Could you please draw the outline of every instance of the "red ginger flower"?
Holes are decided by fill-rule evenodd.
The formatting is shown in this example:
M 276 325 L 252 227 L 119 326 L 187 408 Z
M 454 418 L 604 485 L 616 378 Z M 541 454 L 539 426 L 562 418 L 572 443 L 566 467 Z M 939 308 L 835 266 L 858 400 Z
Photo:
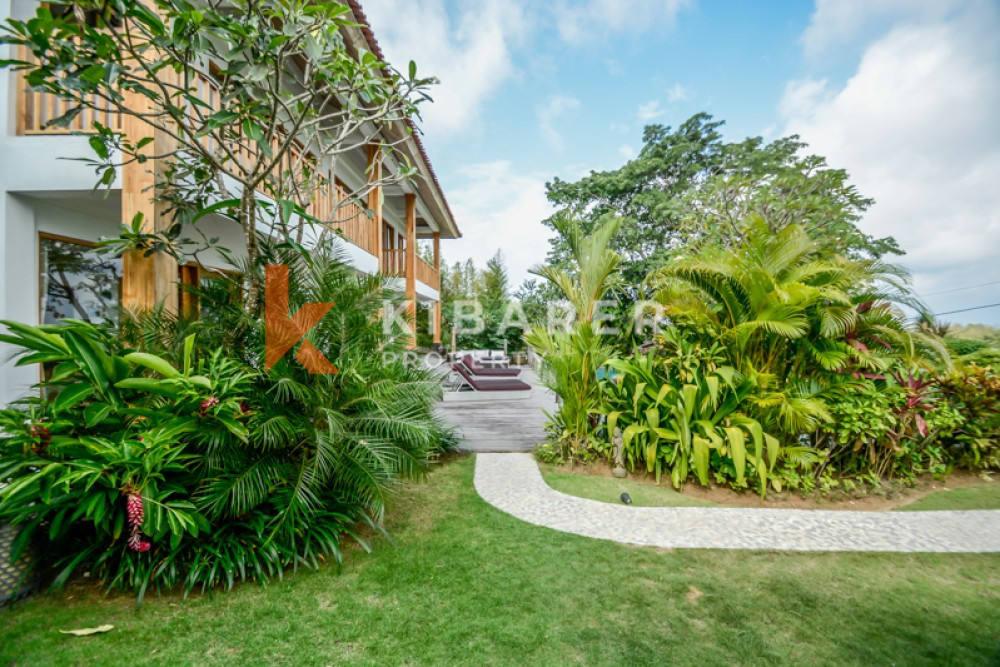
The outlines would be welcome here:
M 209 409 L 214 407 L 219 404 L 219 400 L 216 396 L 211 396 L 201 402 L 200 407 L 200 416 L 204 417 Z
M 130 527 L 134 533 L 141 528 L 144 516 L 144 507 L 142 497 L 134 493 L 130 493 L 127 498 L 126 508 Z
M 151 544 L 149 541 L 143 540 L 140 534 L 136 533 L 131 536 L 128 541 L 128 546 L 135 551 L 140 552 L 146 552 L 151 548 Z
M 141 528 L 144 516 L 144 504 L 141 495 L 134 493 L 129 493 L 126 502 L 126 510 L 131 534 L 127 545 L 132 549 L 138 552 L 147 552 L 151 547 L 151 542 L 142 539 Z
M 41 425 L 32 425 L 29 430 L 29 433 L 32 438 L 38 439 L 38 444 L 33 447 L 33 450 L 37 453 L 42 453 L 46 451 L 51 441 L 51 435 L 49 429 Z

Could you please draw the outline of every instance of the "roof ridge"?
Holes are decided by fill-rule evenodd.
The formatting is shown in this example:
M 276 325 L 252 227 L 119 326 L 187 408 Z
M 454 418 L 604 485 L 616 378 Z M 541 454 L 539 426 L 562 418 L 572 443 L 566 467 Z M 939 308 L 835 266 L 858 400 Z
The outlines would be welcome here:
M 427 167 L 433 183 L 436 188 L 457 232 L 461 236 L 455 217 L 429 157 L 420 136 L 420 130 L 411 119 L 407 117 L 406 122 L 411 129 L 411 135 L 417 148 Z M 361 25 L 361 31 L 371 51 L 383 62 L 388 62 L 372 30 L 369 22 L 358 0 L 346 0 L 355 17 Z

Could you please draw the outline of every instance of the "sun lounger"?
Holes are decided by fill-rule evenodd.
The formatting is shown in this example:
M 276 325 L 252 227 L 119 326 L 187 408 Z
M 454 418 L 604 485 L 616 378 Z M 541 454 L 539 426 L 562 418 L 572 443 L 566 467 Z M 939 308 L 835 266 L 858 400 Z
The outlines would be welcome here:
M 486 379 L 473 375 L 460 363 L 456 363 L 452 365 L 452 370 L 456 372 L 461 380 L 458 388 L 468 387 L 477 392 L 496 392 L 531 391 L 531 386 L 517 379 Z
M 488 378 L 503 377 L 508 377 L 512 378 L 518 376 L 522 370 L 514 368 L 489 368 L 481 366 L 478 360 L 474 359 L 471 355 L 466 355 L 459 360 L 471 374 Z
M 452 357 L 452 361 L 462 360 L 467 356 L 472 357 L 476 365 L 481 367 L 496 368 L 507 368 L 510 364 L 510 359 L 504 351 L 500 350 L 467 350 L 458 352 Z

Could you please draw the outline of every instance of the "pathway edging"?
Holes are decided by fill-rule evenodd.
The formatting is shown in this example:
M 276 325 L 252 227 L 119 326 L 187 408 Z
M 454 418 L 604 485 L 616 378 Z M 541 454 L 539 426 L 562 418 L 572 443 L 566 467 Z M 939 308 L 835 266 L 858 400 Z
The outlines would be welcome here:
M 546 484 L 532 454 L 523 453 L 479 453 L 476 458 L 475 487 L 480 496 L 491 505 L 526 522 L 584 536 L 630 544 L 668 548 L 742 549 L 755 550 L 908 552 L 1000 552 L 1000 510 L 884 512 L 775 509 L 685 507 L 639 507 L 611 504 L 559 493 Z

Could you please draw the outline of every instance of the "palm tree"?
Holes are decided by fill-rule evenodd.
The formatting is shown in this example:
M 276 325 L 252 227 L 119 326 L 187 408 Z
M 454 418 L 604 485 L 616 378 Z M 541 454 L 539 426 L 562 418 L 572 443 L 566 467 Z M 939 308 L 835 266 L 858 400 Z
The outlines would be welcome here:
M 571 266 L 569 270 L 552 265 L 536 266 L 530 271 L 548 280 L 561 291 L 575 312 L 578 323 L 591 322 L 595 314 L 598 304 L 607 292 L 622 283 L 617 269 L 622 257 L 608 246 L 619 229 L 622 221 L 618 218 L 609 218 L 588 235 L 584 233 L 577 219 L 565 212 L 555 215 L 552 221 L 557 231 L 564 239 L 570 250 Z
M 597 370 L 610 357 L 610 348 L 594 330 L 592 323 L 601 300 L 609 290 L 621 283 L 617 269 L 622 257 L 608 246 L 621 224 L 620 219 L 610 218 L 589 235 L 582 231 L 577 220 L 568 213 L 555 216 L 554 224 L 570 249 L 571 264 L 567 269 L 550 265 L 535 267 L 532 272 L 548 280 L 560 290 L 575 312 L 576 324 L 570 331 L 551 331 L 545 326 L 536 326 L 524 340 L 541 355 L 543 361 L 540 372 L 543 383 L 560 397 L 560 406 L 556 414 L 550 416 L 549 429 L 567 449 L 563 454 L 571 454 L 586 447 L 587 439 L 595 425 L 595 416 L 599 395 Z
M 774 233 L 756 224 L 747 238 L 734 249 L 708 249 L 691 258 L 682 258 L 652 273 L 646 280 L 673 321 L 683 327 L 712 334 L 726 347 L 730 361 L 762 390 L 755 398 L 788 431 L 810 430 L 826 415 L 819 397 L 823 387 L 840 378 L 885 372 L 895 360 L 922 363 L 915 340 L 927 343 L 923 335 L 907 330 L 896 303 L 923 309 L 907 292 L 908 275 L 900 268 L 874 260 L 820 259 L 818 245 L 796 225 Z

